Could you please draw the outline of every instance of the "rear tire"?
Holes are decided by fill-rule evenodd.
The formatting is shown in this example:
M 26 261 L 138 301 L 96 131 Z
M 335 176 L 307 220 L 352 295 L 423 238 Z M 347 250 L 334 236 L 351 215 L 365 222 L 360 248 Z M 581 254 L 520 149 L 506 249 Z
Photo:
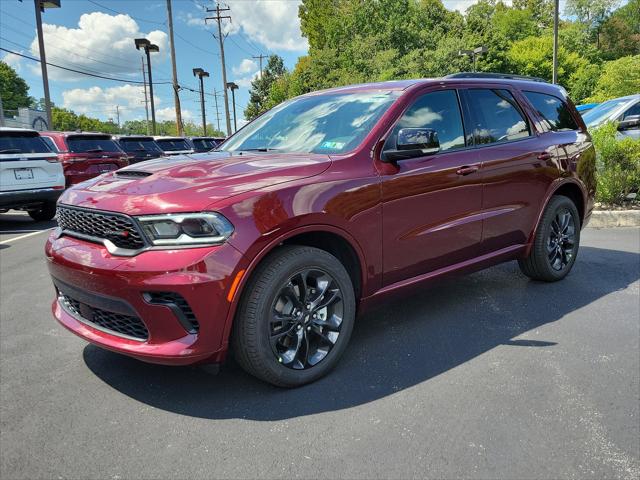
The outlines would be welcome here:
M 580 219 L 578 211 L 575 205 L 569 198 L 559 195 L 552 197 L 546 207 L 535 235 L 533 244 L 528 257 L 518 260 L 519 267 L 524 274 L 532 279 L 549 282 L 561 280 L 570 272 L 576 259 L 579 247 L 580 235 Z
M 48 221 L 53 219 L 56 213 L 56 203 L 46 203 L 38 210 L 32 210 L 28 211 L 29 216 L 36 221 Z
M 352 282 L 344 266 L 333 256 L 327 252 L 316 248 L 303 246 L 284 246 L 268 256 L 257 268 L 245 288 L 235 320 L 232 335 L 232 346 L 234 355 L 239 364 L 250 374 L 264 381 L 280 387 L 297 387 L 314 381 L 325 375 L 335 366 L 346 349 L 353 327 L 355 316 L 355 297 Z

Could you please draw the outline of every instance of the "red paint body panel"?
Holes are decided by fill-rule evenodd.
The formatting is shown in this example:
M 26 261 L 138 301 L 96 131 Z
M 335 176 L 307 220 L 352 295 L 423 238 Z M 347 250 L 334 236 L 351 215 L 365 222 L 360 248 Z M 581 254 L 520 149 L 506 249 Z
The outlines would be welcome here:
M 97 345 L 150 362 L 181 364 L 224 360 L 238 301 L 254 269 L 277 245 L 313 231 L 340 237 L 350 246 L 362 268 L 353 274 L 359 279 L 360 308 L 364 308 L 401 291 L 406 292 L 444 275 L 481 268 L 526 255 L 541 214 L 550 196 L 561 187 L 582 199 L 583 225 L 591 212 L 595 190 L 593 147 L 582 120 L 575 114 L 580 131 L 549 132 L 519 89 L 565 96 L 557 87 L 537 82 L 508 82 L 454 79 L 392 82 L 345 87 L 344 91 L 382 89 L 403 91 L 354 151 L 339 155 L 277 153 L 210 153 L 153 160 L 131 166 L 124 171 L 144 171 L 152 175 L 135 178 L 111 173 L 66 191 L 59 203 L 132 215 L 211 211 L 221 212 L 234 226 L 234 232 L 223 246 L 145 251 L 133 257 L 113 257 L 102 245 L 53 233 L 45 248 L 52 277 L 95 294 L 120 298 L 129 304 L 148 327 L 150 336 L 147 342 L 132 341 L 97 330 L 68 314 L 54 300 L 53 315 L 67 328 Z M 533 136 L 517 141 L 473 147 L 392 163 L 380 161 L 380 146 L 399 117 L 418 96 L 432 90 L 475 87 L 496 88 L 510 89 L 529 118 Z M 176 291 L 188 301 L 201 325 L 198 334 L 188 334 L 168 307 L 147 304 L 142 295 L 146 291 Z M 461 168 L 471 167 L 471 173 L 459 174 Z M 235 280 L 239 288 L 229 294 Z

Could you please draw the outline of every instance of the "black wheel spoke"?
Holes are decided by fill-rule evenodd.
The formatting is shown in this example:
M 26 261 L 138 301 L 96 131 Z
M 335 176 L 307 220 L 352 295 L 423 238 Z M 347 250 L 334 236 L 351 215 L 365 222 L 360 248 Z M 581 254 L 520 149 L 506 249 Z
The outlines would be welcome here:
M 297 370 L 311 368 L 325 358 L 338 340 L 342 323 L 343 309 L 343 296 L 338 284 L 330 274 L 317 268 L 309 268 L 292 276 L 282 287 L 274 299 L 273 312 L 269 321 L 269 338 L 274 355 L 283 366 Z
M 556 214 L 550 225 L 550 229 L 546 247 L 550 265 L 555 270 L 559 271 L 565 268 L 571 261 L 575 244 L 575 225 L 573 217 L 570 211 L 564 209 L 556 213 Z

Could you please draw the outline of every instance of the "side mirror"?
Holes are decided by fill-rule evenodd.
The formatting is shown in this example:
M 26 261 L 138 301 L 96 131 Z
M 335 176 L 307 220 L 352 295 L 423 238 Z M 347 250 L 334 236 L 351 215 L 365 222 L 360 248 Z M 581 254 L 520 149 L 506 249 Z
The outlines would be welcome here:
M 632 115 L 619 122 L 618 127 L 618 131 L 622 131 L 634 129 L 640 129 L 640 115 Z
M 440 144 L 436 130 L 427 128 L 403 128 L 398 131 L 396 145 L 396 150 L 387 150 L 382 153 L 382 160 L 391 162 L 406 159 L 419 157 L 434 154 L 440 151 Z

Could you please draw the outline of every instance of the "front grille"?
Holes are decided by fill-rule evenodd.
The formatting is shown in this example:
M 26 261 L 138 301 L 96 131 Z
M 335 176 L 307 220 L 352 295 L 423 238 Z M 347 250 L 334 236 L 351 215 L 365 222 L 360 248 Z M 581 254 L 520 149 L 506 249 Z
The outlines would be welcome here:
M 133 316 L 125 315 L 96 308 L 80 302 L 70 296 L 60 292 L 59 295 L 59 300 L 63 307 L 76 317 L 103 330 L 138 340 L 144 341 L 148 339 L 148 330 L 140 318 Z
M 67 233 L 71 235 L 75 233 L 100 239 L 108 239 L 119 248 L 136 250 L 145 247 L 145 242 L 131 218 L 125 215 L 64 206 L 57 206 L 57 217 L 58 225 Z
M 180 294 L 172 292 L 146 292 L 144 295 L 145 300 L 150 304 L 159 305 L 164 305 L 172 307 L 176 307 L 182 316 L 182 318 L 178 315 L 181 322 L 185 328 L 190 333 L 197 333 L 199 330 L 199 323 L 195 315 L 187 301 Z

